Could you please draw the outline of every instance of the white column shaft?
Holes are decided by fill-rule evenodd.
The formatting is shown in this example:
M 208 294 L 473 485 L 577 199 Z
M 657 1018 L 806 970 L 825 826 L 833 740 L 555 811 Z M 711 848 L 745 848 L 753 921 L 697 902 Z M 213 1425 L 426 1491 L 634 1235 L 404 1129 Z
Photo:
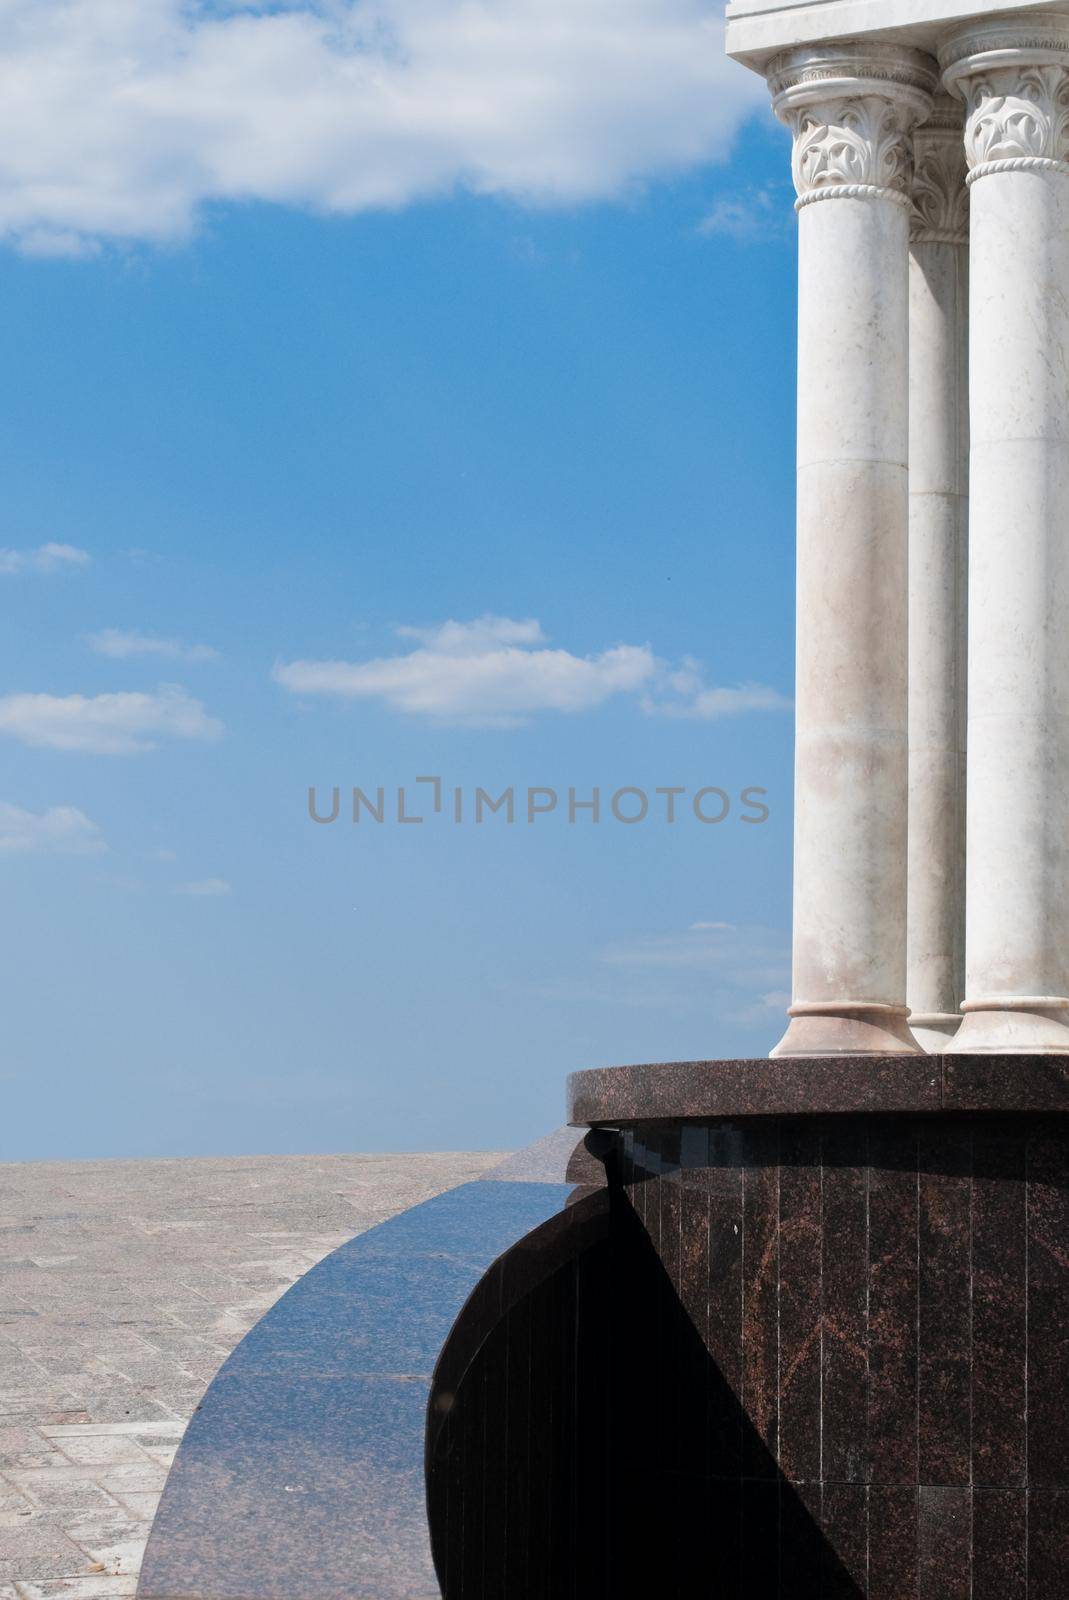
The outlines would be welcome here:
M 799 196 L 799 267 L 796 748 L 793 991 L 790 1027 L 774 1054 L 917 1051 L 906 1024 L 907 670 L 907 386 L 910 127 L 928 111 L 934 76 L 925 57 L 897 47 L 848 45 L 790 54 L 774 64 L 771 79 L 777 110 L 795 131 L 794 167 Z
M 966 151 L 971 169 L 970 352 L 971 473 L 966 992 L 964 1021 L 951 1050 L 1069 1050 L 1069 564 L 1069 23 L 1049 16 L 976 25 L 944 51 L 948 78 L 967 98 Z
M 909 847 L 906 992 L 912 1034 L 928 1051 L 942 1050 L 961 1024 L 960 1003 L 964 995 L 967 570 L 968 566 L 968 223 L 962 109 L 959 102 L 941 96 L 928 123 L 916 130 L 910 263 L 909 403 Z

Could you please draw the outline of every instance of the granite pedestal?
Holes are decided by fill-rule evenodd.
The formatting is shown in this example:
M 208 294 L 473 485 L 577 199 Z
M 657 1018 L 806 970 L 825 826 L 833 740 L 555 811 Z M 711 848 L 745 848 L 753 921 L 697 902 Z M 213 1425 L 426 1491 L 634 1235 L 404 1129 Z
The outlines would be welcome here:
M 669 1593 L 746 1597 L 852 1596 L 872 1600 L 1062 1600 L 1069 1591 L 1069 1443 L 1065 1424 L 1069 1362 L 1069 1078 L 1063 1056 L 960 1056 L 675 1063 L 577 1073 L 570 1085 L 572 1121 L 614 1130 L 615 1234 L 633 1233 L 661 1279 L 660 1308 L 652 1313 L 649 1269 L 630 1295 L 619 1282 L 617 1316 L 641 1325 L 641 1361 L 657 1369 L 660 1449 L 647 1454 L 646 1502 L 659 1505 L 660 1538 L 684 1538 L 694 1516 L 708 1555 L 709 1588 L 689 1587 L 684 1568 L 670 1576 Z

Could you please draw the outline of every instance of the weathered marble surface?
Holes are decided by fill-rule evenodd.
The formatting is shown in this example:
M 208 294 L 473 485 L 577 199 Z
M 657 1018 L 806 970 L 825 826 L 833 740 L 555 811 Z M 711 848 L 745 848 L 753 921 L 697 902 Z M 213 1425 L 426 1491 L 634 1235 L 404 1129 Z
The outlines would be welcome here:
M 799 226 L 798 433 L 797 442 L 797 636 L 793 973 L 789 1028 L 774 1054 L 919 1051 L 906 1023 L 908 459 L 908 265 L 912 128 L 929 113 L 938 76 L 930 57 L 894 45 L 850 43 L 828 49 L 787 52 L 770 66 L 769 83 L 776 115 L 791 128 Z
M 915 131 L 909 281 L 909 791 L 906 995 L 912 1034 L 926 1050 L 941 1050 L 959 1028 L 964 990 L 965 894 L 966 693 L 969 419 L 968 392 L 968 202 L 961 102 L 940 94 L 928 120 Z
M 1064 269 L 1069 256 L 1069 17 L 1037 16 L 983 20 L 948 38 L 939 52 L 945 82 L 966 101 L 965 151 L 970 171 L 970 497 L 969 670 L 965 1020 L 949 1048 L 956 1050 L 1069 1050 L 1069 632 L 1064 623 L 1069 601 L 1069 312 Z
M 442 1154 L 0 1164 L 0 1600 L 116 1600 L 133 1595 L 142 1552 L 171 1458 L 208 1381 L 237 1342 L 290 1284 L 346 1239 L 424 1199 L 475 1177 L 501 1158 L 496 1154 Z

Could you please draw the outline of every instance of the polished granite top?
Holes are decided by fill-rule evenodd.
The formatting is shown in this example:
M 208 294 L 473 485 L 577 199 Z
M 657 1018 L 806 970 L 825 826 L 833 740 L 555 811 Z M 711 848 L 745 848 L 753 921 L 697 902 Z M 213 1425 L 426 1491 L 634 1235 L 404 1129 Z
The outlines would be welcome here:
M 428 1600 L 439 1595 L 430 1552 L 425 1510 L 423 1456 L 427 1401 L 433 1367 L 457 1314 L 490 1264 L 520 1238 L 563 1208 L 572 1188 L 565 1182 L 502 1177 L 463 1184 L 346 1243 L 304 1276 L 249 1333 L 213 1381 L 195 1414 L 172 1469 L 146 1552 L 138 1594 L 141 1600 Z M 563 1176 L 566 1157 L 578 1138 L 572 1130 L 518 1169 Z
M 1052 1114 L 1069 1112 L 1069 1055 L 1043 1054 L 845 1055 L 835 1056 L 695 1060 L 596 1068 L 572 1074 L 568 1083 L 568 1115 L 573 1126 L 627 1126 L 649 1121 L 755 1117 L 897 1113 L 942 1115 L 988 1113 Z

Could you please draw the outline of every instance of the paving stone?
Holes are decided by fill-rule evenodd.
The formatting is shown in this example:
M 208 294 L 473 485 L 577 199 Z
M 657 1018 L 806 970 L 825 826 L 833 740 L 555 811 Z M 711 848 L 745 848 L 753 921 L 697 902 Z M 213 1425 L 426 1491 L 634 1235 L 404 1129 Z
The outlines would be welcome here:
M 136 1575 L 93 1574 L 59 1580 L 39 1582 L 19 1581 L 15 1591 L 20 1600 L 126 1600 L 136 1594 Z
M 208 1382 L 244 1334 L 297 1278 L 354 1234 L 488 1169 L 500 1158 L 493 1153 L 0 1164 L 0 1600 L 125 1600 L 135 1592 L 137 1567 L 171 1459 Z M 86 1570 L 96 1561 L 109 1569 L 103 1573 Z

